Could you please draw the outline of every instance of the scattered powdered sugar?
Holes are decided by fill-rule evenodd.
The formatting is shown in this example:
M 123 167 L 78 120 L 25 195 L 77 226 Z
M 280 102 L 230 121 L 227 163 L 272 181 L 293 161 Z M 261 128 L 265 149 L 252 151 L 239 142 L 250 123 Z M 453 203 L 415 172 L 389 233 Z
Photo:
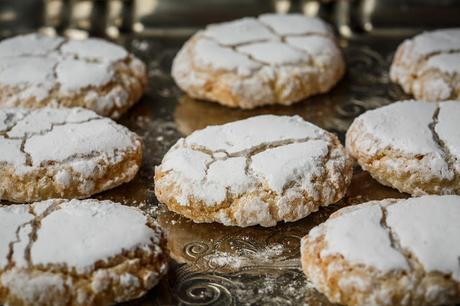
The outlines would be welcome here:
M 236 254 L 228 252 L 216 251 L 211 254 L 204 257 L 210 264 L 216 267 L 223 267 L 235 269 L 241 268 L 241 267 L 258 265 L 269 264 L 275 261 L 279 261 L 281 256 L 285 250 L 283 244 L 274 244 L 267 246 L 261 250 L 254 251 L 242 250 L 240 254 Z

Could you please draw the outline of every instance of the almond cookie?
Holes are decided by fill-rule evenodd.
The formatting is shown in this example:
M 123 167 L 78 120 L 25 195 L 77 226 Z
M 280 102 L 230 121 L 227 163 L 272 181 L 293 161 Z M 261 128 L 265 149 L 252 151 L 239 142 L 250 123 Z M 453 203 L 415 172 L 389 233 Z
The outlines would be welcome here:
M 34 110 L 11 108 L 0 109 L 0 199 L 15 202 L 29 202 L 58 197 L 65 198 L 83 198 L 117 186 L 132 179 L 137 172 L 142 158 L 143 146 L 140 137 L 126 128 L 107 118 L 102 117 L 89 110 L 79 108 L 65 109 L 45 108 Z
M 315 288 L 327 296 L 331 302 L 349 305 L 404 305 L 408 306 L 431 305 L 447 305 L 460 303 L 460 228 L 458 221 L 460 214 L 460 196 L 449 195 L 445 196 L 426 196 L 408 199 L 387 199 L 344 208 L 331 215 L 327 221 L 311 230 L 301 241 L 301 260 L 304 272 Z
M 284 116 L 264 115 L 217 126 L 210 126 L 178 141 L 168 152 L 159 166 L 155 168 L 155 192 L 159 201 L 165 204 L 169 209 L 197 222 L 216 222 L 244 227 L 254 225 L 273 226 L 280 221 L 297 221 L 324 206 L 335 203 L 344 196 L 352 177 L 352 163 L 336 136 L 296 116 Z
M 273 104 L 289 105 L 312 95 L 327 92 L 342 78 L 345 70 L 345 64 L 330 27 L 320 19 L 296 14 L 285 15 L 268 14 L 253 18 L 245 18 L 225 23 L 209 25 L 205 30 L 200 31 L 187 41 L 174 60 L 171 73 L 179 87 L 192 97 L 214 101 L 224 105 L 249 109 L 262 105 Z
M 27 34 L 0 41 L 0 107 L 40 108 L 48 106 L 59 107 L 82 107 L 90 109 L 101 115 L 117 118 L 139 100 L 147 83 L 147 77 L 145 65 L 138 59 L 121 47 L 112 43 L 99 39 L 72 40 L 59 37 L 49 37 L 38 34 Z
M 404 41 L 399 47 L 395 55 L 390 71 L 391 80 L 400 84 L 406 93 L 414 95 L 416 99 L 432 100 L 436 100 L 460 99 L 460 28 L 448 29 L 426 32 Z
M 27 205 L 0 206 L 0 304 L 13 306 L 38 305 L 109 305 L 140 297 L 157 284 L 159 280 L 167 271 L 166 239 L 157 223 L 137 209 L 109 201 L 85 200 L 58 200 L 54 199 Z
M 402 101 L 367 112 L 355 119 L 347 132 L 346 141 L 347 150 L 355 157 L 363 169 L 367 171 L 377 180 L 383 184 L 413 195 L 434 194 L 460 194 L 460 131 L 458 121 L 460 117 L 460 103 L 456 101 L 449 101 L 436 103 L 419 101 Z

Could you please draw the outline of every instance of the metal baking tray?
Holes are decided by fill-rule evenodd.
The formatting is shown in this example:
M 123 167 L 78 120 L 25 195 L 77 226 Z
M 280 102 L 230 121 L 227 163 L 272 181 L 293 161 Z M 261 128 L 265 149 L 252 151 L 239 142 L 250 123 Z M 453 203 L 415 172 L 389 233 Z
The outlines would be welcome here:
M 282 224 L 272 228 L 253 227 L 247 228 L 228 227 L 218 224 L 196 224 L 174 213 L 168 212 L 163 206 L 158 204 L 153 192 L 153 170 L 166 152 L 180 137 L 212 124 L 220 124 L 261 114 L 299 115 L 321 127 L 338 134 L 342 141 L 349 125 L 355 117 L 363 112 L 406 97 L 396 85 L 388 83 L 388 68 L 394 51 L 401 38 L 387 37 L 374 39 L 367 36 L 343 41 L 345 55 L 348 66 L 347 75 L 330 93 L 314 97 L 289 107 L 279 106 L 264 107 L 246 111 L 227 108 L 213 103 L 195 100 L 182 94 L 169 75 L 171 62 L 184 39 L 156 38 L 136 38 L 126 41 L 125 45 L 149 64 L 150 85 L 146 96 L 120 122 L 144 137 L 146 151 L 141 170 L 133 182 L 97 196 L 98 198 L 119 201 L 128 205 L 135 205 L 156 216 L 167 234 L 170 254 L 174 261 L 171 271 L 159 286 L 142 299 L 127 305 L 300 305 L 330 305 L 326 298 L 313 289 L 301 271 L 299 257 L 299 240 L 314 226 L 324 221 L 334 211 L 345 206 L 376 199 L 402 197 L 406 195 L 381 185 L 357 167 L 347 196 L 338 205 L 332 205 L 297 222 Z
M 39 28 L 78 35 L 96 34 L 110 37 L 143 59 L 148 66 L 149 86 L 142 100 L 121 118 L 120 122 L 143 137 L 145 144 L 145 153 L 140 171 L 133 181 L 110 191 L 94 196 L 99 199 L 107 199 L 138 207 L 157 218 L 167 234 L 172 261 L 169 273 L 157 286 L 141 299 L 123 305 L 160 305 L 331 305 L 325 297 L 312 288 L 299 267 L 299 241 L 311 228 L 327 219 L 332 212 L 345 206 L 383 198 L 408 197 L 392 189 L 381 185 L 357 167 L 349 190 L 345 198 L 337 204 L 326 207 L 298 222 L 282 224 L 271 228 L 254 227 L 246 228 L 228 227 L 218 224 L 197 224 L 168 211 L 155 199 L 153 178 L 154 166 L 159 164 L 167 150 L 181 137 L 212 124 L 220 124 L 261 114 L 299 115 L 311 122 L 338 135 L 343 142 L 346 130 L 355 117 L 367 110 L 376 108 L 407 97 L 398 86 L 389 82 L 388 71 L 395 48 L 404 38 L 420 30 L 420 18 L 411 23 L 404 7 L 395 14 L 405 20 L 397 26 L 386 17 L 396 7 L 394 1 L 383 7 L 381 1 L 336 1 L 337 3 L 313 1 L 265 1 L 252 0 L 224 1 L 228 7 L 219 6 L 216 1 L 210 1 L 209 12 L 203 12 L 204 0 L 184 1 L 147 1 L 150 6 L 137 8 L 143 1 L 108 0 L 104 9 L 115 7 L 115 13 L 105 12 L 104 22 L 90 14 L 75 16 L 64 5 L 78 6 L 85 2 L 91 2 L 92 8 L 102 10 L 97 1 L 72 1 L 47 0 L 36 9 L 44 10 L 45 20 L 13 18 L 8 10 L 26 12 L 23 17 L 36 10 L 22 1 L 0 4 L 0 37 L 6 37 L 19 32 L 26 32 Z M 320 15 L 336 25 L 347 64 L 347 74 L 331 92 L 313 97 L 291 106 L 273 106 L 247 110 L 230 109 L 213 103 L 195 100 L 184 95 L 174 83 L 170 75 L 171 62 L 178 50 L 191 33 L 206 23 L 257 14 L 266 11 L 300 11 L 306 14 Z M 456 18 L 442 18 L 443 25 L 452 25 L 459 15 L 458 6 L 448 15 Z M 432 8 L 429 1 L 419 1 L 424 3 L 417 11 L 423 18 Z M 96 31 L 87 21 L 97 20 Z M 50 5 L 65 12 L 48 11 Z M 449 6 L 453 2 L 446 0 L 444 4 Z M 156 9 L 149 14 L 148 8 Z

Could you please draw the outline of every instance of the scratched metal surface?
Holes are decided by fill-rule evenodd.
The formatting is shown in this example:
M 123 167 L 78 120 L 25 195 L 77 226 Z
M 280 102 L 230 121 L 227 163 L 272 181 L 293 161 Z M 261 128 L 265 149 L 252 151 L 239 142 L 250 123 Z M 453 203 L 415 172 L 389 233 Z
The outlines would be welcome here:
M 126 304 L 128 305 L 296 305 L 304 303 L 310 305 L 329 305 L 326 298 L 311 288 L 300 269 L 299 256 L 299 240 L 314 226 L 322 222 L 334 211 L 341 207 L 375 199 L 405 196 L 379 184 L 357 168 L 348 195 L 339 204 L 328 207 L 298 222 L 278 225 L 272 228 L 253 227 L 244 229 L 213 224 L 196 224 L 168 211 L 156 201 L 153 191 L 153 170 L 168 149 L 180 137 L 211 124 L 220 124 L 260 114 L 296 114 L 330 131 L 337 133 L 343 141 L 345 132 L 353 119 L 366 110 L 375 108 L 405 97 L 397 86 L 388 82 L 388 69 L 394 49 L 402 38 L 384 38 L 374 39 L 365 36 L 342 42 L 348 67 L 347 75 L 330 93 L 318 96 L 289 107 L 266 107 L 247 111 L 230 109 L 212 103 L 194 100 L 184 95 L 175 85 L 170 75 L 171 61 L 184 40 L 139 38 L 127 39 L 124 44 L 147 63 L 150 77 L 149 89 L 141 102 L 119 121 L 144 137 L 146 151 L 141 170 L 133 182 L 97 196 L 102 199 L 110 199 L 130 205 L 135 205 L 156 216 L 166 232 L 169 240 L 169 249 L 173 262 L 171 271 L 161 284 L 142 299 Z

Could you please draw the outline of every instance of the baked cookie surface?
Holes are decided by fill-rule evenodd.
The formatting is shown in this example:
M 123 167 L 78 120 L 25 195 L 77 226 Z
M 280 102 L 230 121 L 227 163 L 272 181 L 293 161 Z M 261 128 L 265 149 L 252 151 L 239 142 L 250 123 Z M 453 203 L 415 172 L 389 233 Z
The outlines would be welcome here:
M 209 25 L 206 29 L 195 34 L 181 49 L 174 60 L 171 73 L 179 87 L 192 97 L 214 101 L 231 107 L 250 108 L 270 104 L 291 104 L 312 95 L 326 92 L 335 85 L 344 74 L 345 64 L 340 51 L 335 42 L 333 34 L 328 25 L 320 19 L 296 14 L 285 15 L 268 14 L 253 18 L 245 18 L 225 23 Z
M 49 37 L 38 34 L 29 34 L 6 39 L 0 42 L 0 107 L 10 107 L 39 108 L 48 106 L 57 107 L 82 107 L 90 109 L 101 115 L 117 118 L 136 102 L 141 96 L 147 83 L 147 77 L 145 65 L 122 47 L 101 39 L 70 40 L 60 37 Z
M 54 199 L 27 205 L 18 205 L 0 206 L 0 305 L 109 305 L 138 297 L 157 284 L 159 280 L 167 271 L 166 239 L 157 223 L 137 209 L 109 201 L 85 200 L 59 200 Z
M 460 28 L 454 28 L 422 33 L 410 39 L 406 40 L 399 46 L 390 69 L 390 74 L 391 80 L 401 85 L 406 93 L 414 95 L 415 98 L 425 100 L 447 100 L 451 99 L 456 100 L 460 100 Z
M 458 121 L 460 114 L 460 103 L 456 101 L 447 101 L 438 103 L 418 101 L 402 101 L 367 112 L 355 119 L 347 132 L 346 141 L 346 146 L 351 155 L 356 158 L 361 167 L 368 172 L 377 180 L 383 184 L 413 195 L 434 194 L 460 194 L 460 131 Z
M 117 186 L 132 179 L 137 172 L 142 159 L 143 145 L 139 136 L 108 118 L 102 117 L 89 110 L 78 108 L 43 108 L 35 110 L 13 108 L 0 109 L 0 199 L 15 202 L 31 202 L 51 198 L 82 198 Z
M 460 215 L 460 197 L 455 195 L 446 196 L 424 196 L 419 198 L 401 199 L 387 199 L 344 208 L 332 214 L 326 222 L 314 228 L 301 241 L 301 260 L 304 272 L 315 288 L 327 296 L 331 302 L 352 305 L 448 305 L 460 303 L 460 266 L 458 262 L 460 247 L 458 219 Z
M 218 222 L 226 225 L 249 226 L 256 225 L 273 226 L 280 221 L 295 221 L 302 218 L 324 206 L 337 202 L 344 196 L 351 179 L 352 171 L 352 163 L 336 136 L 309 123 L 298 117 L 265 115 L 255 117 L 218 126 L 210 126 L 178 141 L 166 154 L 161 164 L 155 168 L 155 192 L 158 200 L 171 210 L 187 217 L 196 222 Z

